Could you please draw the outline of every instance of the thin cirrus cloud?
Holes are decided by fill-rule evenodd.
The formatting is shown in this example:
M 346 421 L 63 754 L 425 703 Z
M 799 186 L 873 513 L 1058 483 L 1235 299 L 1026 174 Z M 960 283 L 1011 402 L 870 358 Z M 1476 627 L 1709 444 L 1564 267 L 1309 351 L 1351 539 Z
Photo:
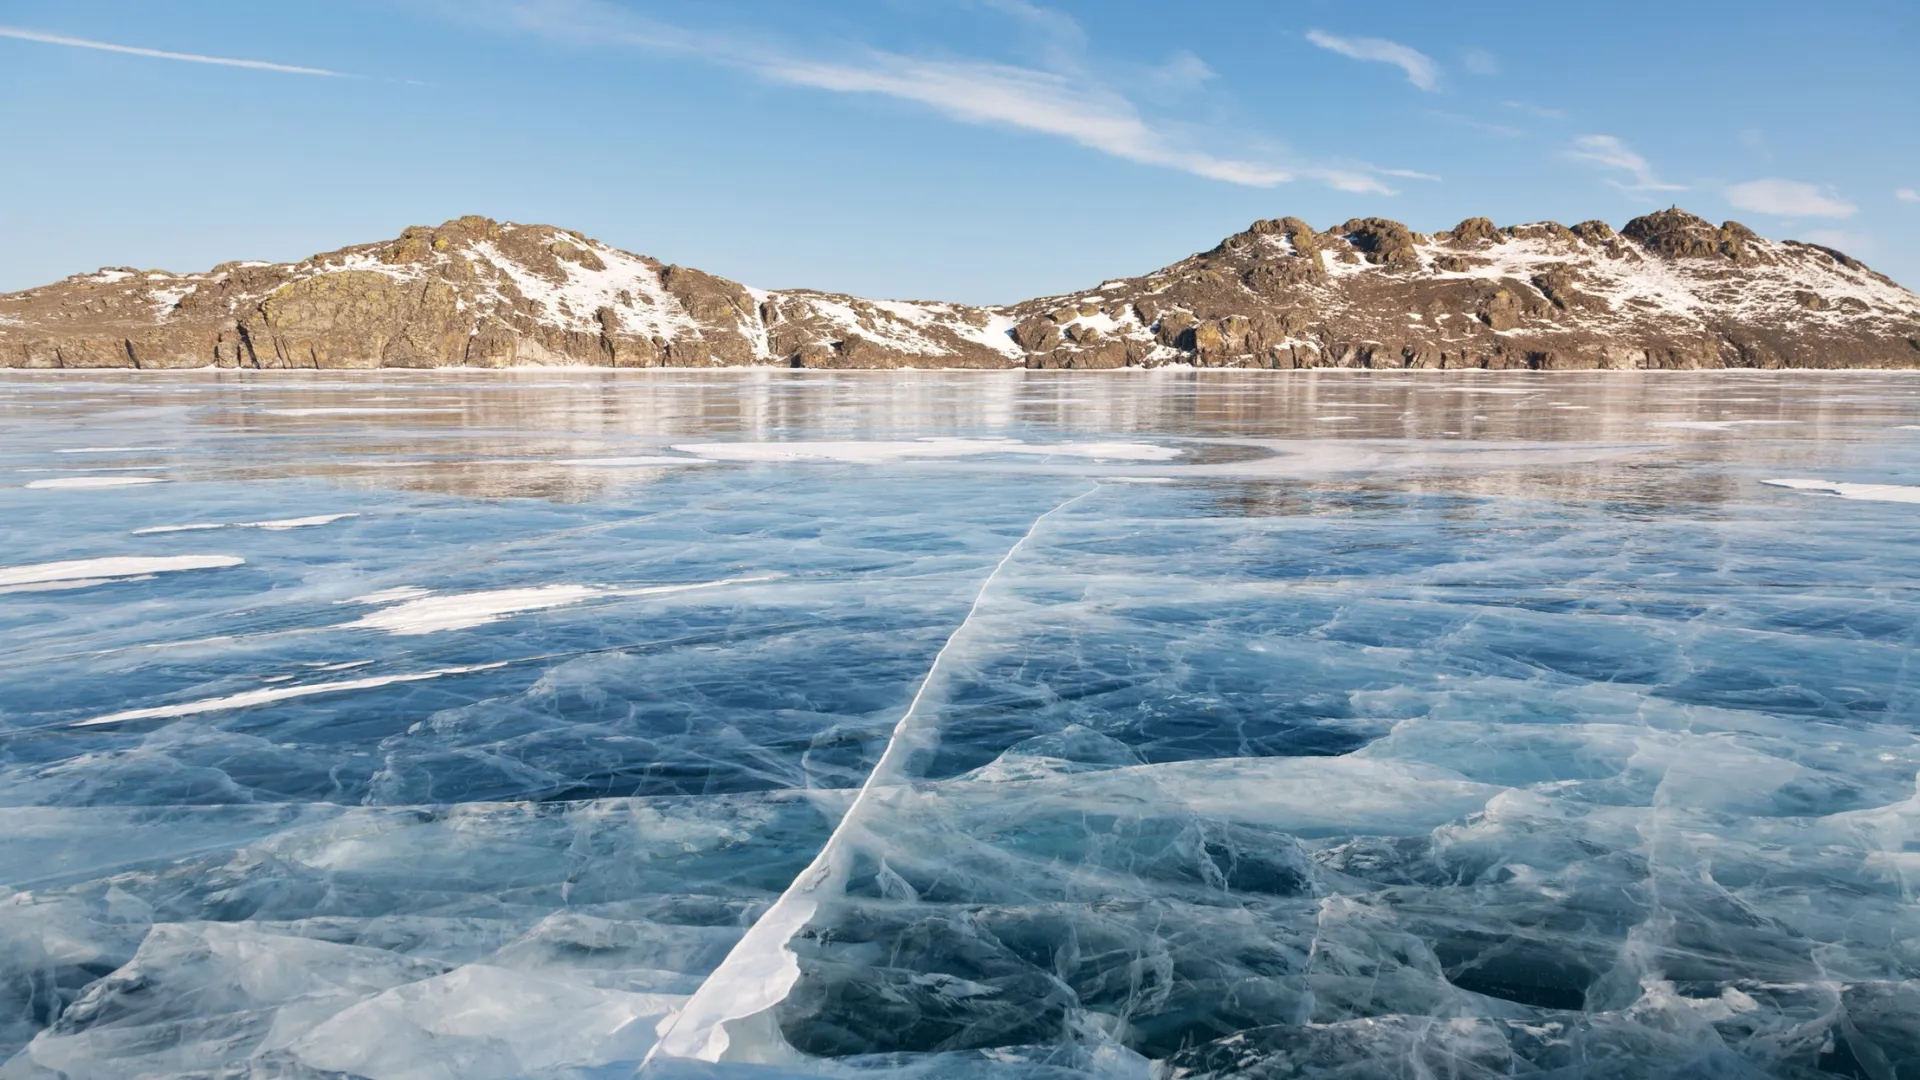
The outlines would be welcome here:
M 1803 216 L 1845 218 L 1857 212 L 1858 207 L 1829 194 L 1813 184 L 1778 178 L 1766 178 L 1735 184 L 1725 190 L 1726 199 L 1735 207 L 1776 216 L 1799 217 Z
M 32 42 L 149 58 L 282 73 L 339 78 L 352 78 L 348 74 L 327 69 L 255 60 L 179 52 L 118 44 L 9 26 L 0 25 L 0 37 Z
M 1902 188 L 1895 191 L 1895 198 L 1901 202 L 1920 203 L 1920 192 L 1913 188 Z
M 754 67 L 758 74 L 773 81 L 835 92 L 876 94 L 914 102 L 965 123 L 1006 125 L 1066 139 L 1083 146 L 1135 163 L 1177 168 L 1207 178 L 1248 186 L 1272 186 L 1292 180 L 1295 172 L 1264 164 L 1178 149 L 1139 115 L 1130 102 L 1114 92 L 1079 86 L 1057 73 L 983 62 L 931 61 L 876 51 L 860 65 L 792 59 L 766 59 Z
M 1438 90 L 1439 66 L 1433 59 L 1412 48 L 1389 40 L 1376 38 L 1349 38 L 1332 35 L 1316 29 L 1308 32 L 1306 39 L 1316 46 L 1357 60 L 1387 63 L 1401 68 L 1412 85 L 1424 91 L 1433 92 Z
M 1502 103 L 1506 108 L 1522 112 L 1540 119 L 1555 120 L 1563 120 L 1568 117 L 1564 110 L 1545 107 L 1526 102 L 1515 100 L 1508 100 Z
M 587 46 L 615 45 L 677 55 L 738 70 L 773 83 L 836 93 L 881 96 L 922 106 L 959 123 L 1013 128 L 1059 138 L 1112 157 L 1243 186 L 1270 187 L 1302 178 L 1320 181 L 1340 191 L 1396 194 L 1382 178 L 1390 173 L 1369 166 L 1352 168 L 1289 164 L 1218 155 L 1194 149 L 1164 126 L 1145 117 L 1130 98 L 1086 74 L 1076 62 L 1059 55 L 1044 69 L 981 60 L 921 57 L 875 49 L 853 50 L 831 60 L 729 34 L 704 33 L 647 19 L 603 0 L 490 0 L 438 6 L 451 16 Z M 983 6 L 1048 30 L 1049 41 L 1076 43 L 1083 37 L 1071 18 L 1022 0 L 992 0 Z M 1173 73 L 1193 86 L 1213 76 L 1198 58 L 1175 57 Z
M 1626 172 L 1632 177 L 1629 183 L 1608 177 L 1607 183 L 1626 191 L 1634 192 L 1687 190 L 1686 186 L 1661 182 L 1648 161 L 1616 136 L 1599 134 L 1577 136 L 1568 155 L 1571 159 L 1590 162 L 1609 168 Z

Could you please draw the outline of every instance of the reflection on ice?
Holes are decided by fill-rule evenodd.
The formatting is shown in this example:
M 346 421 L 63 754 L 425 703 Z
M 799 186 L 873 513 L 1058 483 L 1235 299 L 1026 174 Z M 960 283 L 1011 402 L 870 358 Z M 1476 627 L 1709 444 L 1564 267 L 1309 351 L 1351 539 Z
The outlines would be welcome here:
M 675 445 L 673 449 L 717 461 L 801 462 L 814 461 L 873 464 L 919 459 L 962 458 L 989 455 L 1019 455 L 1117 461 L 1166 461 L 1180 455 L 1176 448 L 1143 443 L 1109 442 L 1059 442 L 1031 444 L 1015 439 L 925 438 L 911 441 L 728 443 L 692 443 Z

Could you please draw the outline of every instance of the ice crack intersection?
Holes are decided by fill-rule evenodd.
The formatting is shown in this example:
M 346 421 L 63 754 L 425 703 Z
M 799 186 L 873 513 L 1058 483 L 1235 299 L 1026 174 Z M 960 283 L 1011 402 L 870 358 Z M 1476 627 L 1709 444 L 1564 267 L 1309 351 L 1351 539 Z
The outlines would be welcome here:
M 663 1022 L 660 1037 L 642 1063 L 642 1070 L 658 1056 L 718 1062 L 733 1041 L 727 1025 L 768 1011 L 786 998 L 800 977 L 798 959 L 788 946 L 815 913 L 820 895 L 843 886 L 850 861 L 849 837 L 856 833 L 876 790 L 903 780 L 903 766 L 912 749 L 914 728 L 924 700 L 942 671 L 951 652 L 973 622 L 996 580 L 1047 520 L 1100 490 L 1098 484 L 1039 515 L 998 561 L 982 583 L 965 616 L 936 653 L 907 708 L 893 730 L 884 751 L 848 809 L 807 868 L 797 876 L 689 998 L 683 1010 Z M 785 1047 L 765 1047 L 776 1055 Z

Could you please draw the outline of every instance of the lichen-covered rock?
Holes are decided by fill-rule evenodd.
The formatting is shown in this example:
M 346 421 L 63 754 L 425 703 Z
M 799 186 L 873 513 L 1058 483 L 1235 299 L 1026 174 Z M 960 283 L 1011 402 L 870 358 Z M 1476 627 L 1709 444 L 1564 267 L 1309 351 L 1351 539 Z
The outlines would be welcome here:
M 1032 353 L 1049 353 L 1059 344 L 1061 333 L 1058 323 L 1049 318 L 1035 316 L 1023 320 L 1015 326 L 1012 332 L 1014 341 L 1023 349 Z
M 1453 246 L 1465 248 L 1482 247 L 1493 244 L 1504 243 L 1507 239 L 1489 218 L 1481 217 L 1474 217 L 1463 220 L 1448 233 L 1448 243 Z
M 1369 263 L 1395 269 L 1414 269 L 1420 265 L 1414 234 L 1403 224 L 1387 219 L 1377 218 L 1351 219 L 1332 231 L 1344 236 Z

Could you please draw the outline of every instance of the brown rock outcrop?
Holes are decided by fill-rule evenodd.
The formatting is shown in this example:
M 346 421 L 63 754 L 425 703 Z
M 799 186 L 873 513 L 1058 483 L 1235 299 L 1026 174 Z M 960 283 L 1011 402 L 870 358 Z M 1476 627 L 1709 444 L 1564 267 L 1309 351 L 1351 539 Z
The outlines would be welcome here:
M 1674 208 L 1634 219 L 1617 232 L 1601 221 L 1500 226 L 1473 217 L 1432 238 L 1385 218 L 1356 218 L 1322 232 L 1291 216 L 1258 221 L 1209 250 L 1142 277 L 1111 280 L 1097 290 L 996 307 L 866 299 L 807 290 L 756 291 L 715 275 L 627 253 L 567 230 L 465 217 L 288 264 L 228 263 L 195 275 L 116 267 L 0 298 L 0 366 L 24 368 L 340 368 L 551 365 L 623 367 L 777 365 L 815 368 L 1030 367 L 1089 369 L 1182 363 L 1211 367 L 1535 368 L 1545 370 L 1724 367 L 1920 367 L 1920 298 L 1843 253 L 1818 245 L 1768 241 L 1735 221 L 1718 226 Z

